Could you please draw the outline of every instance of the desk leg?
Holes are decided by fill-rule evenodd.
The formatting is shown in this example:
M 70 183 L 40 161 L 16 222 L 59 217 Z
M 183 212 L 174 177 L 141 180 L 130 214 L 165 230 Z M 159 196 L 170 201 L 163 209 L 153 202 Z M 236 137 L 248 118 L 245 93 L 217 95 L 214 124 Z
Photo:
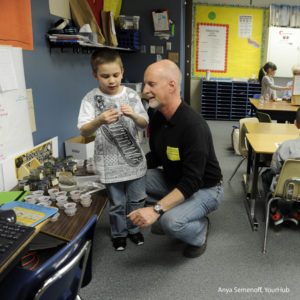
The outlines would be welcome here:
M 245 201 L 245 205 L 248 216 L 252 230 L 255 231 L 257 230 L 259 224 L 258 223 L 255 216 L 255 204 L 257 193 L 258 171 L 260 156 L 258 153 L 254 153 L 254 163 L 253 170 L 252 183 L 250 183 L 250 173 L 252 162 L 251 163 L 252 149 L 250 145 L 249 146 L 248 154 L 247 173 L 246 194 Z M 250 184 L 251 185 L 251 189 L 249 192 Z

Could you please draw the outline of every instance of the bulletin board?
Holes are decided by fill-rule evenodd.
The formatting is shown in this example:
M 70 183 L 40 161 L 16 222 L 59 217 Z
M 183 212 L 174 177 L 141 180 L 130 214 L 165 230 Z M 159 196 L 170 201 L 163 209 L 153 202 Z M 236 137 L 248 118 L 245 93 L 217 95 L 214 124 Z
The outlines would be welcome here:
M 265 10 L 262 8 L 253 8 L 235 7 L 211 6 L 198 4 L 194 4 L 193 43 L 193 56 L 192 73 L 194 77 L 202 77 L 206 75 L 206 70 L 210 70 L 210 77 L 246 77 L 250 78 L 256 76 L 261 65 L 261 59 L 263 51 L 263 38 L 265 31 Z M 219 33 L 211 29 L 224 28 L 227 28 L 226 36 L 221 32 Z M 210 69 L 207 65 L 215 65 L 220 66 Z M 217 45 L 224 48 L 216 50 Z

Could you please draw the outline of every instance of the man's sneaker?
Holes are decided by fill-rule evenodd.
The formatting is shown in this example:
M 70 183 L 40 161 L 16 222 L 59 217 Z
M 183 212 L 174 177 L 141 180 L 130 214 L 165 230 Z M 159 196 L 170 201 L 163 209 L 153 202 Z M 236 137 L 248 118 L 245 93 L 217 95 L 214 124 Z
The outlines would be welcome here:
M 121 251 L 125 250 L 126 246 L 126 238 L 124 237 L 119 237 L 115 238 L 112 238 L 113 247 L 114 247 L 116 251 Z
M 144 242 L 144 238 L 143 235 L 139 232 L 135 234 L 128 234 L 129 239 L 134 243 L 139 246 L 140 244 L 141 246 Z
M 194 258 L 198 257 L 204 253 L 206 249 L 207 245 L 208 234 L 209 232 L 210 226 L 210 222 L 208 218 L 209 217 L 205 217 L 207 218 L 207 229 L 206 233 L 205 242 L 200 246 L 196 246 L 188 244 L 187 245 L 184 250 L 183 253 L 184 256 L 190 258 Z
M 284 220 L 283 216 L 278 208 L 275 213 L 271 212 L 270 213 L 270 224 L 276 226 L 282 224 Z

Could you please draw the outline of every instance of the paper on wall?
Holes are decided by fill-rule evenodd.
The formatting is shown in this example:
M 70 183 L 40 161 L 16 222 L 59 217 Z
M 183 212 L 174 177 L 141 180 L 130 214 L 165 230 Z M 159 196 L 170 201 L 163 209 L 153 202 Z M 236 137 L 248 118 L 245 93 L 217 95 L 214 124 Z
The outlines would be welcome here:
M 71 14 L 70 9 L 69 0 L 49 0 L 49 8 L 50 14 L 54 15 L 67 19 L 71 19 Z
M 36 131 L 36 126 L 35 117 L 34 106 L 32 93 L 32 89 L 26 89 L 27 98 L 28 104 L 29 117 L 30 119 L 31 131 L 34 132 Z
M 252 33 L 253 17 L 252 15 L 239 15 L 239 38 L 250 38 L 252 37 Z
M 18 89 L 18 85 L 17 81 L 15 68 L 12 56 L 12 47 L 0 47 L 0 88 L 1 92 L 6 92 L 6 91 Z

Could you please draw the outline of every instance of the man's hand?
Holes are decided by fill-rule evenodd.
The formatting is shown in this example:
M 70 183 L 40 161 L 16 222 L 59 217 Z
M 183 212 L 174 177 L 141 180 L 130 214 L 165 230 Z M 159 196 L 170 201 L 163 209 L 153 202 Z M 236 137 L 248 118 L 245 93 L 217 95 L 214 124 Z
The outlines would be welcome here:
M 131 213 L 126 216 L 136 225 L 142 228 L 145 227 L 149 226 L 155 222 L 160 216 L 160 215 L 153 210 L 153 207 L 144 207 L 146 208 L 141 208 L 131 212 Z

